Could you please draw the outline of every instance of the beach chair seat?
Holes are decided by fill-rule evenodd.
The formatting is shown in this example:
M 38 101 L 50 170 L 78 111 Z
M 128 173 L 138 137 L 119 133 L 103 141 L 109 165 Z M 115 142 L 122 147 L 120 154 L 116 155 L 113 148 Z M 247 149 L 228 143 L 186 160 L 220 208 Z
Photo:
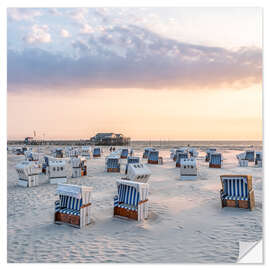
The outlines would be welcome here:
M 158 164 L 159 154 L 159 152 L 155 150 L 150 150 L 148 156 L 148 164 Z
M 246 200 L 247 202 L 248 198 L 247 197 L 233 196 L 228 196 L 228 195 L 224 197 L 226 200 Z
M 61 209 L 60 208 L 59 213 L 62 213 L 72 215 L 80 216 L 80 211 L 79 210 L 75 210 L 66 208 L 65 209 Z
M 135 206 L 123 203 L 119 205 L 120 208 L 129 209 L 127 210 L 137 211 L 137 207 L 135 207 Z

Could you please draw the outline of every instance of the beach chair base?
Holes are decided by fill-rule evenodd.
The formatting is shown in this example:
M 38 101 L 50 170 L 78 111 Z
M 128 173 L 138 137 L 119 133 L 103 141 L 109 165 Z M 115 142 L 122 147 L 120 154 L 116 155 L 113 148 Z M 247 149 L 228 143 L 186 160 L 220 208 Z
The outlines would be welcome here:
M 209 168 L 221 168 L 221 165 L 219 164 L 209 164 Z
M 253 190 L 250 194 L 250 196 L 249 200 L 231 200 L 223 199 L 221 200 L 221 204 L 222 208 L 226 207 L 241 208 L 253 210 L 255 206 L 254 192 Z
M 181 167 L 181 164 L 176 164 L 176 167 L 179 168 Z
M 138 220 L 138 215 L 137 211 L 129 210 L 130 209 L 121 208 L 117 206 L 115 206 L 114 209 L 114 216 L 126 217 L 127 218 L 135 220 Z
M 127 159 L 127 156 L 120 156 L 121 159 Z
M 71 215 L 57 212 L 56 214 L 55 212 L 55 223 L 66 223 L 74 226 L 75 227 L 81 228 L 80 227 L 80 216 Z
M 100 153 L 99 155 L 93 155 L 94 158 L 101 157 Z
M 158 159 L 157 161 L 149 160 L 148 159 L 148 164 L 158 164 Z
M 120 172 L 120 168 L 107 168 L 107 172 L 112 172 L 119 173 Z

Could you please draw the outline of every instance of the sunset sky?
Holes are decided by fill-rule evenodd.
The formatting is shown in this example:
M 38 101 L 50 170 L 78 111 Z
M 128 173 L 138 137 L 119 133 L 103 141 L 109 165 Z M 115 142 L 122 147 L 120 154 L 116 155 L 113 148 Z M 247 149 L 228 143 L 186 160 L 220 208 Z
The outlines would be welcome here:
M 262 140 L 262 10 L 258 8 L 83 8 L 21 9 L 9 8 L 8 16 L 8 139 L 22 139 L 33 134 L 34 129 L 40 138 L 45 134 L 45 139 L 81 139 L 88 138 L 99 132 L 110 132 L 123 133 L 133 139 L 160 140 Z

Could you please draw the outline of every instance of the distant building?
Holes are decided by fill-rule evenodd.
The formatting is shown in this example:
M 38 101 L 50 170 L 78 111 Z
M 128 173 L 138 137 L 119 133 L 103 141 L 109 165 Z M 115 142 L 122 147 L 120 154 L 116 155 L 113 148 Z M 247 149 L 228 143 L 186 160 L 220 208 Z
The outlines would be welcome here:
M 126 137 L 125 138 L 123 134 L 107 133 L 97 133 L 95 136 L 90 139 L 91 142 L 97 145 L 129 145 L 130 143 L 130 138 Z

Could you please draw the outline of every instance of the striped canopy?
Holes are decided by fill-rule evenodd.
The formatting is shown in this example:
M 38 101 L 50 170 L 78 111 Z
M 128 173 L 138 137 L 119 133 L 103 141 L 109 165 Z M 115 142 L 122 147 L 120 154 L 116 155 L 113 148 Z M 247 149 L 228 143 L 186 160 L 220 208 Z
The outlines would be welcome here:
M 140 200 L 144 200 L 148 197 L 148 192 L 144 192 L 149 190 L 149 185 L 145 183 L 142 183 L 124 180 L 117 180 L 116 185 L 117 183 L 117 188 L 118 192 L 119 202 L 122 202 L 126 204 L 132 205 L 137 207 Z

